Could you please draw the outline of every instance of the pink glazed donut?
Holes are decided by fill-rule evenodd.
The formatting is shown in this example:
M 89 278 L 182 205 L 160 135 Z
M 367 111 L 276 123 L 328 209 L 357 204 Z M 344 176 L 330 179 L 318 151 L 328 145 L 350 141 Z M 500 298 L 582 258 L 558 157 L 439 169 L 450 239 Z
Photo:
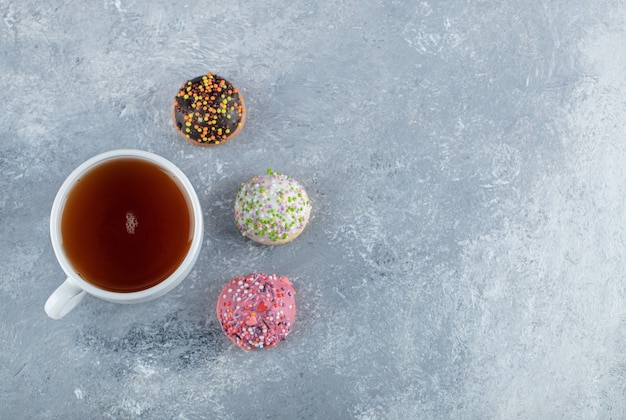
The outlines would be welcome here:
M 225 334 L 238 346 L 247 350 L 261 350 L 272 347 L 284 340 L 290 332 L 294 321 L 296 308 L 295 301 L 295 291 L 291 282 L 285 276 L 268 275 L 257 273 L 252 273 L 247 275 L 234 278 L 225 285 L 218 299 L 216 310 L 218 319 Z

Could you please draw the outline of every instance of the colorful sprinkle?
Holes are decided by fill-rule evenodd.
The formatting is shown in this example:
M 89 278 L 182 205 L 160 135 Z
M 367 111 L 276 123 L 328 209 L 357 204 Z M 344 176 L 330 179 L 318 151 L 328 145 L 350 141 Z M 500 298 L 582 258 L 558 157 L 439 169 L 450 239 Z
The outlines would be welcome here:
M 230 138 L 238 133 L 237 131 L 245 120 L 245 108 L 243 100 L 238 90 L 231 83 L 215 74 L 210 72 L 205 75 L 186 82 L 178 91 L 175 98 L 173 108 L 173 118 L 176 126 L 183 136 L 195 144 L 206 145 L 215 145 L 226 142 Z M 219 92 L 228 90 L 228 96 Z M 189 129 L 193 122 L 193 129 Z M 230 110 L 227 114 L 226 109 Z
M 290 332 L 294 321 L 296 308 L 295 301 L 295 290 L 287 277 L 254 273 L 231 279 L 224 287 L 216 307 L 217 316 L 224 332 L 237 346 L 247 350 L 260 350 L 272 347 L 284 340 Z
M 235 203 L 235 223 L 243 235 L 259 243 L 272 245 L 285 243 L 298 236 L 308 222 L 311 210 L 311 205 L 308 195 L 302 186 L 292 178 L 269 169 L 267 174 L 256 176 L 241 185 L 238 191 Z

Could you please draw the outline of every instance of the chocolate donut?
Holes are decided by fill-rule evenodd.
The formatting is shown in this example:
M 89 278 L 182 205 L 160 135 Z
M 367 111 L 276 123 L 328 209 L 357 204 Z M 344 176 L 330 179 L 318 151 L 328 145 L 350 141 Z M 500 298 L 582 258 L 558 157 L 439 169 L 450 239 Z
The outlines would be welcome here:
M 197 77 L 186 82 L 178 91 L 175 97 L 172 108 L 172 120 L 179 134 L 192 144 L 202 146 L 212 146 L 226 143 L 239 134 L 245 123 L 246 114 L 244 101 L 238 89 L 227 80 L 210 72 L 205 75 Z

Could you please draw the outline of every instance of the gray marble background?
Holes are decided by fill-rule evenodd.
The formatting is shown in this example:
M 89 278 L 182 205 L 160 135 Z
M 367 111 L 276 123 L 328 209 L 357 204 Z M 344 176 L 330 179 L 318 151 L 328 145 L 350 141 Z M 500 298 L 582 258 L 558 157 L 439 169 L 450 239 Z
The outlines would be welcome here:
M 79 1 L 0 0 L 0 419 L 116 418 L 211 419 L 626 419 L 626 1 L 543 0 L 347 1 L 330 0 L 190 2 L 107 0 Z M 196 187 L 204 209 L 206 240 L 192 275 L 170 294 L 150 303 L 125 306 L 89 297 L 62 321 L 49 320 L 42 309 L 46 298 L 64 279 L 48 238 L 49 210 L 57 189 L 74 167 L 95 154 L 117 148 L 135 148 L 155 152 L 178 164 Z M 297 289 L 298 314 L 293 332 L 281 346 L 262 352 L 246 352 L 232 345 L 221 332 L 214 313 L 217 294 L 227 279 L 253 271 L 288 275 Z M 234 225 L 232 206 L 239 183 L 271 167 L 297 178 L 310 192 L 315 212 L 307 230 L 293 243 L 279 247 L 262 247 L 240 237 Z M 196 148 L 177 136 L 168 115 L 176 89 L 186 80 L 211 70 L 229 79 L 242 90 L 249 110 L 244 132 L 228 145 L 207 149 Z

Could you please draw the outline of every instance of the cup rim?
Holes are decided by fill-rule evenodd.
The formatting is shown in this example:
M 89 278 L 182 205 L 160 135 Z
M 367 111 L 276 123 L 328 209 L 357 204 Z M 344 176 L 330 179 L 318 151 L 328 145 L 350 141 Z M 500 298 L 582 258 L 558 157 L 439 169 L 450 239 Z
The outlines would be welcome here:
M 95 155 L 82 163 L 67 176 L 58 191 L 53 202 L 50 219 L 50 230 L 52 246 L 58 261 L 69 280 L 90 294 L 106 300 L 118 302 L 130 302 L 144 299 L 162 294 L 175 286 L 184 279 L 194 264 L 201 248 L 203 237 L 203 215 L 198 197 L 193 186 L 185 174 L 175 164 L 163 157 L 154 153 L 135 149 L 117 149 Z M 80 277 L 70 263 L 62 247 L 61 234 L 61 223 L 62 211 L 69 192 L 78 178 L 97 165 L 105 161 L 124 157 L 144 159 L 165 168 L 181 185 L 188 197 L 192 208 L 194 225 L 192 242 L 184 259 L 170 276 L 156 285 L 143 290 L 132 292 L 118 292 L 110 291 L 99 288 Z

